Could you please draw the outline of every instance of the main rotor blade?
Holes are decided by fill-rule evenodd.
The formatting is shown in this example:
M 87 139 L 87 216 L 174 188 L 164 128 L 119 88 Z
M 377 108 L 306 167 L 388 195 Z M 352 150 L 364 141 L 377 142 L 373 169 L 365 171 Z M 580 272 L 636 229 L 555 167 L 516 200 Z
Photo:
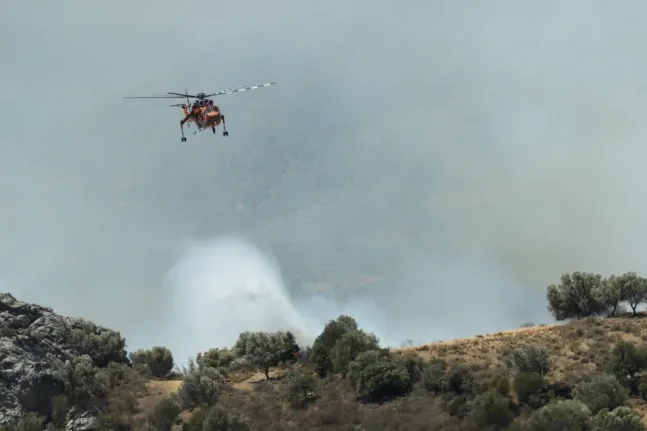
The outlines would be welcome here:
M 173 99 L 182 98 L 186 97 L 184 95 L 180 96 L 172 95 L 168 95 L 164 96 L 131 96 L 123 97 L 123 99 Z
M 181 93 L 169 92 L 166 94 L 175 95 L 184 98 L 188 97 L 191 98 L 197 98 L 197 95 L 190 95 L 185 93 Z
M 265 84 L 253 86 L 249 86 L 241 87 L 234 89 L 224 89 L 211 94 L 207 94 L 206 97 L 218 96 L 222 95 L 229 94 L 246 91 L 249 90 L 257 89 L 277 84 L 277 82 L 271 82 Z

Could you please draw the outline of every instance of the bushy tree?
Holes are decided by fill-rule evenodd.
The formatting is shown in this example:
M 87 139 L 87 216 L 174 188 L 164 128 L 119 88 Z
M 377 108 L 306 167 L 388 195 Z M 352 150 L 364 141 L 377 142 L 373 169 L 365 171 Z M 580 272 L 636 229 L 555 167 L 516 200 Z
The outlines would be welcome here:
M 587 406 L 580 401 L 572 400 L 559 400 L 534 411 L 527 420 L 524 429 L 528 431 L 543 431 L 547 430 L 554 431 L 586 431 L 590 430 L 592 421 L 591 413 Z
M 349 371 L 348 376 L 349 380 L 356 390 L 357 395 L 362 398 L 371 400 L 383 398 L 389 398 L 404 394 L 409 388 L 410 377 L 405 366 L 394 361 L 382 352 L 375 350 L 361 352 L 349 365 Z
M 198 406 L 210 406 L 215 404 L 222 389 L 225 383 L 225 379 L 219 370 L 209 367 L 199 368 L 194 360 L 190 359 L 187 366 L 183 371 L 183 380 L 178 392 L 179 400 L 181 408 L 186 408 L 193 409 Z
M 530 346 L 514 349 L 506 355 L 504 362 L 507 368 L 513 372 L 534 373 L 538 374 L 543 377 L 549 373 L 551 365 L 550 352 L 547 348 L 541 346 Z
M 133 365 L 146 365 L 151 372 L 153 377 L 160 378 L 167 377 L 174 367 L 174 361 L 172 353 L 168 348 L 160 346 L 155 346 L 149 350 L 140 349 L 130 354 L 130 359 Z
M 299 351 L 299 347 L 296 343 L 293 335 L 289 332 L 250 332 L 248 331 L 240 334 L 233 349 L 235 356 L 242 358 L 249 364 L 263 371 L 268 380 L 270 367 L 276 366 Z
M 563 274 L 561 277 L 561 283 L 557 285 L 550 285 L 547 289 L 548 308 L 554 318 L 559 321 L 574 318 L 580 319 L 584 317 L 598 315 L 608 310 L 602 299 L 602 294 L 604 283 L 601 275 L 591 273 L 575 272 L 571 274 Z
M 343 334 L 331 350 L 330 354 L 333 364 L 333 372 L 340 373 L 345 376 L 348 370 L 348 364 L 354 360 L 360 352 L 379 349 L 378 340 L 375 334 L 365 332 L 361 329 L 349 331 Z
M 573 393 L 573 398 L 583 403 L 588 407 L 592 414 L 596 414 L 603 409 L 607 409 L 611 410 L 624 405 L 628 397 L 628 390 L 613 375 L 605 374 L 606 375 L 597 376 L 588 381 L 579 382 L 574 388 Z
M 593 420 L 593 431 L 645 431 L 646 428 L 640 416 L 635 411 L 630 408 L 625 406 L 620 406 L 611 411 L 607 409 L 600 410 Z
M 320 377 L 324 377 L 328 374 L 333 372 L 334 368 L 331 356 L 331 352 L 336 343 L 340 340 L 345 333 L 351 331 L 359 329 L 357 323 L 352 317 L 344 315 L 340 315 L 337 319 L 329 321 L 325 326 L 321 334 L 315 340 L 312 346 L 312 349 L 309 355 L 309 362 L 314 365 L 316 371 Z

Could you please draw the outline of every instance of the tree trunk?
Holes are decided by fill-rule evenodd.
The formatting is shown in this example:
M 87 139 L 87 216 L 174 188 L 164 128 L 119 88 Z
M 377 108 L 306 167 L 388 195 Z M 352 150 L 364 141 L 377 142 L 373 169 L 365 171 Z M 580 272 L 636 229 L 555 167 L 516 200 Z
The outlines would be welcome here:
M 269 367 L 266 367 L 264 370 L 265 375 L 267 380 L 269 380 L 270 379 L 269 374 Z
M 629 302 L 630 305 L 632 309 L 634 317 L 636 315 L 636 311 L 637 305 L 640 303 L 638 302 L 634 302 L 636 303 Z

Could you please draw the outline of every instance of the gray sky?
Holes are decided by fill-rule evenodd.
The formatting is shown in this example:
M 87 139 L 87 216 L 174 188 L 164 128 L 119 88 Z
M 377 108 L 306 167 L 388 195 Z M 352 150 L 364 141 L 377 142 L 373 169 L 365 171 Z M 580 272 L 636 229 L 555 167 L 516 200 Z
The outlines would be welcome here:
M 302 318 L 328 319 L 350 309 L 365 327 L 377 328 L 384 339 L 426 341 L 515 327 L 527 320 L 548 321 L 544 288 L 568 271 L 620 272 L 645 269 L 645 185 L 647 64 L 642 55 L 647 4 L 637 1 L 616 5 L 603 1 L 474 3 L 427 1 L 281 2 L 239 1 L 226 3 L 153 1 L 6 3 L 0 16 L 0 80 L 3 84 L 0 173 L 0 281 L 17 296 L 121 330 L 134 347 L 164 341 L 168 330 L 196 322 L 178 317 L 178 298 L 204 307 L 201 319 L 211 321 L 213 345 L 234 337 L 222 317 L 212 317 L 201 289 L 226 292 L 229 278 L 186 275 L 186 262 L 199 241 L 241 234 L 276 262 L 282 276 L 267 283 L 284 286 L 291 296 L 276 307 L 294 307 Z M 182 114 L 162 101 L 122 100 L 122 96 L 187 90 L 205 92 L 278 80 L 277 86 L 219 98 L 231 136 L 206 134 L 180 142 L 178 124 Z M 251 275 L 262 259 L 239 244 L 226 254 L 219 244 L 209 258 Z M 383 277 L 380 283 L 357 288 L 352 296 L 339 287 L 330 298 L 315 295 L 307 287 L 316 282 L 341 283 L 368 275 Z M 253 320 L 240 297 L 232 315 L 237 330 Z M 170 289 L 169 274 L 185 274 L 185 284 L 176 280 Z M 182 288 L 192 276 L 200 280 L 200 288 Z M 230 300 L 214 295 L 220 309 Z

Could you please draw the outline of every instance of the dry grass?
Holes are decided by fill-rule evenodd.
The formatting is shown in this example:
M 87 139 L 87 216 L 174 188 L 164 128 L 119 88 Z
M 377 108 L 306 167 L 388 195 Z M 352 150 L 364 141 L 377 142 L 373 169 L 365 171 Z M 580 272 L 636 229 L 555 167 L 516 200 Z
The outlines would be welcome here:
M 416 352 L 426 359 L 442 358 L 451 363 L 482 363 L 494 368 L 503 368 L 503 357 L 508 350 L 520 347 L 535 345 L 547 347 L 552 352 L 553 368 L 548 377 L 552 380 L 566 380 L 577 375 L 601 372 L 609 353 L 617 341 L 621 340 L 644 344 L 647 339 L 647 319 L 640 316 L 636 318 L 588 318 L 568 324 L 539 326 L 519 329 L 443 342 L 438 342 L 420 346 L 396 349 L 401 352 Z
M 147 413 L 151 412 L 158 403 L 163 399 L 177 392 L 182 382 L 181 380 L 151 380 L 146 382 L 146 391 L 143 396 L 139 400 L 139 407 L 142 412 Z

